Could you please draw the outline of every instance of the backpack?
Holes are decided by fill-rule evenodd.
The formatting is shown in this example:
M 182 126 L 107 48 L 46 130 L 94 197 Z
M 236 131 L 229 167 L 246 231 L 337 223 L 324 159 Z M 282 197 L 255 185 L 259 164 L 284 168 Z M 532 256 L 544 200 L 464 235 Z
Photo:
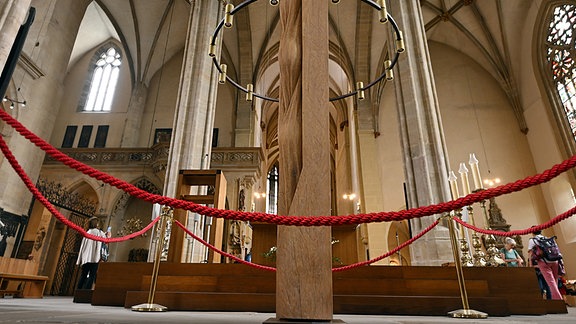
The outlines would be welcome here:
M 532 250 L 532 255 L 535 260 L 544 259 L 547 261 L 557 261 L 562 259 L 562 255 L 557 244 L 555 240 L 556 236 L 547 238 L 547 237 L 533 237 L 535 244 Z
M 108 261 L 109 253 L 109 249 L 108 244 L 102 242 L 101 247 L 100 255 L 101 253 L 100 261 L 102 262 L 104 262 Z

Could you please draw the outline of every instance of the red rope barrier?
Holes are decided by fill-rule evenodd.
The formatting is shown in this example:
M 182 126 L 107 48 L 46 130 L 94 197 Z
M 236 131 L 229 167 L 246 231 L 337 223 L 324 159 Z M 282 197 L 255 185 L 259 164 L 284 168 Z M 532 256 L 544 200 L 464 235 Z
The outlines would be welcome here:
M 408 246 L 431 230 L 439 224 L 439 220 L 437 220 L 415 236 L 386 253 L 373 259 L 341 267 L 332 268 L 332 272 L 336 272 L 349 270 L 354 268 L 371 264 L 381 260 L 391 255 Z M 276 271 L 277 269 L 273 267 L 269 267 L 246 261 L 226 252 L 222 251 L 191 232 L 183 224 L 176 220 L 173 222 L 193 238 L 215 252 L 243 264 L 259 269 L 269 271 Z
M 420 238 L 431 230 L 438 225 L 440 220 L 438 218 L 436 221 L 415 236 L 399 245 L 395 248 L 380 256 L 373 259 L 341 267 L 333 268 L 332 271 L 335 272 L 343 271 L 362 266 L 368 265 L 376 262 L 388 257 L 413 243 L 415 241 Z
M 215 247 L 207 242 L 201 238 L 197 236 L 190 231 L 181 223 L 177 220 L 174 220 L 174 223 L 183 230 L 189 235 L 196 240 L 210 249 L 219 254 L 234 260 L 238 262 L 258 269 L 275 272 L 277 268 L 257 264 L 246 261 L 231 254 L 223 251 Z
M 489 229 L 483 229 L 469 224 L 457 217 L 454 217 L 454 220 L 459 223 L 463 226 L 475 231 L 483 234 L 503 236 L 507 236 L 507 237 L 519 235 L 525 235 L 533 233 L 534 231 L 541 230 L 551 227 L 556 224 L 576 214 L 576 206 L 567 211 L 542 224 L 531 227 L 526 229 L 509 231 L 509 232 L 498 231 Z
M 139 231 L 126 236 L 113 238 L 105 238 L 93 235 L 87 233 L 85 229 L 72 222 L 59 212 L 42 194 L 35 186 L 18 162 L 8 147 L 2 136 L 0 136 L 0 149 L 13 168 L 20 177 L 26 186 L 36 199 L 42 203 L 57 219 L 70 228 L 81 234 L 82 236 L 90 239 L 107 243 L 125 241 L 143 234 L 149 230 L 159 220 L 159 216 L 147 226 Z
M 403 220 L 439 214 L 462 208 L 477 202 L 520 190 L 549 181 L 560 174 L 576 166 L 576 155 L 556 165 L 540 174 L 511 183 L 473 193 L 453 201 L 399 211 L 391 212 L 382 212 L 341 216 L 318 216 L 314 217 L 302 216 L 282 216 L 263 213 L 255 213 L 221 210 L 200 205 L 191 202 L 149 193 L 136 187 L 129 183 L 106 174 L 71 158 L 60 152 L 45 141 L 28 130 L 20 123 L 4 111 L 0 109 L 0 118 L 10 125 L 23 136 L 57 160 L 91 177 L 116 187 L 128 193 L 134 197 L 150 202 L 190 211 L 203 215 L 218 218 L 270 223 L 281 225 L 304 226 L 331 226 Z

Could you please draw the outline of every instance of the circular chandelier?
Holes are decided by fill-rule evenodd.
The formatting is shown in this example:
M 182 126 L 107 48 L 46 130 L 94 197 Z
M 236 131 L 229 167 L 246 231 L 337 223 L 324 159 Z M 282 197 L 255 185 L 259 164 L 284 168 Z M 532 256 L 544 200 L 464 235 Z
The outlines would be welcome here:
M 393 80 L 393 68 L 396 64 L 400 54 L 404 52 L 405 50 L 402 32 L 399 28 L 392 16 L 388 13 L 385 0 L 360 0 L 369 5 L 378 11 L 379 22 L 383 24 L 390 22 L 395 35 L 395 43 L 396 49 L 393 59 L 384 61 L 384 72 L 379 76 L 365 86 L 362 82 L 357 82 L 355 90 L 339 96 L 330 98 L 330 102 L 339 100 L 356 95 L 361 101 L 365 97 L 364 92 L 385 78 L 388 80 Z M 232 3 L 225 6 L 225 16 L 219 23 L 216 28 L 211 39 L 209 50 L 209 55 L 212 59 L 214 65 L 219 72 L 218 80 L 221 85 L 227 81 L 239 90 L 246 93 L 246 101 L 252 101 L 254 97 L 273 102 L 279 102 L 279 98 L 273 98 L 254 92 L 254 84 L 247 84 L 245 88 L 227 75 L 227 65 L 220 63 L 216 56 L 216 40 L 223 27 L 230 28 L 233 26 L 233 16 L 241 10 L 259 0 L 246 0 L 235 7 Z M 271 6 L 277 6 L 280 0 L 269 0 Z M 332 3 L 337 4 L 341 0 L 331 0 Z

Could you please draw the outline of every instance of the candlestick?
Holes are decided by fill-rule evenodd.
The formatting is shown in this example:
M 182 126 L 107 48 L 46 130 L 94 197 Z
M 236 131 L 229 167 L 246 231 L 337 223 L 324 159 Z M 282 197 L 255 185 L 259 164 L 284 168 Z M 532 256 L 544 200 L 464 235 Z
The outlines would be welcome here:
M 475 190 L 483 189 L 483 186 L 481 177 L 478 165 L 478 161 L 476 158 L 474 153 L 470 154 L 469 164 L 471 168 Z
M 458 199 L 459 197 L 459 192 L 458 187 L 456 182 L 457 180 L 457 178 L 454 172 L 452 171 L 451 170 L 448 179 L 451 191 L 452 196 L 452 200 Z
M 461 176 L 461 180 L 463 189 L 462 188 L 464 197 L 465 196 L 469 194 L 470 194 L 470 189 L 468 177 L 468 170 L 465 165 L 464 163 L 460 163 L 459 172 Z

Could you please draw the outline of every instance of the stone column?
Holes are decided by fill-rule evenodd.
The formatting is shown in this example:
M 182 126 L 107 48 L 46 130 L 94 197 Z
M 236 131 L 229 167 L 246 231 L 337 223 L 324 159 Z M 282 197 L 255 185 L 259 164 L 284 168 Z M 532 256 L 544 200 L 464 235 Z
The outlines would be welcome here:
M 120 147 L 136 147 L 138 144 L 138 140 L 146 101 L 148 93 L 148 89 L 144 83 L 140 81 L 134 86 L 131 96 L 121 142 Z M 152 145 L 152 143 L 148 143 L 148 147 Z
M 404 32 L 404 41 L 406 50 L 401 56 L 398 67 L 396 87 L 399 121 L 405 166 L 405 170 L 409 207 L 418 207 L 450 200 L 450 194 L 447 179 L 447 157 L 441 119 L 434 80 L 432 71 L 420 4 L 418 0 L 397 1 L 393 12 L 400 27 Z M 448 232 L 445 227 L 438 226 L 432 231 L 411 245 L 412 265 L 438 265 L 453 261 Z M 412 233 L 416 234 L 431 224 L 439 215 L 411 220 Z
M 31 0 L 9 0 L 0 2 L 0 64 L 1 70 L 3 70 L 7 59 L 11 50 L 14 41 L 20 27 L 24 23 L 30 6 Z
M 41 138 L 50 138 L 60 105 L 63 92 L 63 81 L 66 75 L 69 60 L 79 27 L 90 0 L 77 0 L 73 1 L 36 1 L 36 18 L 28 35 L 28 39 L 24 46 L 24 51 L 30 53 L 38 39 L 39 44 L 30 58 L 42 71 L 44 76 L 38 79 L 34 79 L 22 69 L 17 67 L 12 78 L 21 89 L 22 98 L 27 98 L 27 104 L 25 108 L 20 108 L 18 118 L 24 125 Z M 24 215 L 28 213 L 31 199 L 31 195 L 20 179 L 14 172 L 9 164 L 4 160 L 0 166 L 0 208 L 18 215 Z M 44 157 L 44 152 L 19 135 L 13 133 L 8 142 L 9 146 L 20 163 L 34 182 L 40 171 Z M 21 3 L 19 0 L 13 3 Z M 45 19 L 46 23 L 42 24 Z
M 308 0 L 280 1 L 281 31 L 279 57 L 281 87 L 280 94 L 278 133 L 279 143 L 280 188 L 278 212 L 282 215 L 303 215 L 314 216 L 330 214 L 330 157 L 328 75 L 328 1 Z M 276 318 L 283 321 L 331 321 L 333 311 L 331 261 L 331 229 L 327 227 L 299 227 L 279 226 L 278 231 L 276 307 Z
M 164 190 L 164 195 L 174 197 L 178 189 L 177 184 L 179 170 L 208 168 L 215 106 L 216 106 L 217 71 L 213 66 L 209 51 L 209 44 L 214 30 L 223 11 L 223 5 L 218 1 L 192 1 L 188 27 L 188 36 L 184 53 L 183 65 L 176 110 L 173 126 L 173 132 Z M 184 232 L 178 229 L 174 229 L 171 235 L 169 258 L 170 262 L 180 262 L 185 259 Z M 174 217 L 186 226 L 187 222 L 186 213 L 180 213 Z

